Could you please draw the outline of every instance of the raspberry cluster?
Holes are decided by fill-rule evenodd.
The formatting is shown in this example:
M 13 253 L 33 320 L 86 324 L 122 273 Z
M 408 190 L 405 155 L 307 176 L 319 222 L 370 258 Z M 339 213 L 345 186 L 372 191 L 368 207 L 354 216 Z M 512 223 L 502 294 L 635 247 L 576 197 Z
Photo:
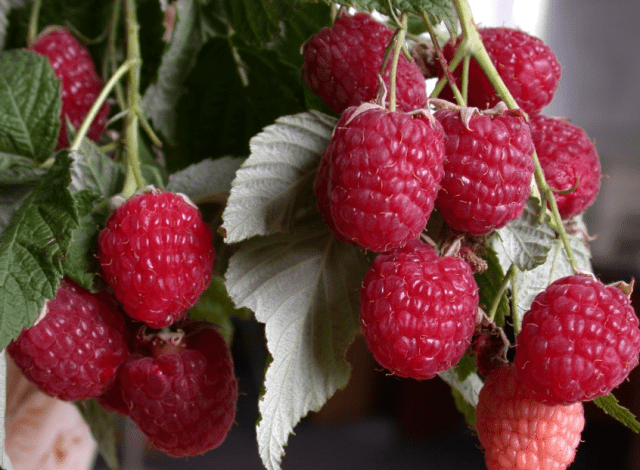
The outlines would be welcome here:
M 488 469 L 564 469 L 573 461 L 584 423 L 583 401 L 608 394 L 625 379 L 638 362 L 640 351 L 640 328 L 625 287 L 605 285 L 591 277 L 575 275 L 556 280 L 535 298 L 517 333 L 515 360 L 509 362 L 507 334 L 479 309 L 479 289 L 473 274 L 487 268 L 481 256 L 493 231 L 520 217 L 529 199 L 537 157 L 547 185 L 554 193 L 561 219 L 569 221 L 594 202 L 600 186 L 601 171 L 597 152 L 585 132 L 568 121 L 539 114 L 555 95 L 562 70 L 552 50 L 541 41 L 521 31 L 505 28 L 482 28 L 478 30 L 491 61 L 520 109 L 508 110 L 475 59 L 470 61 L 467 107 L 444 100 L 429 101 L 437 109 L 433 115 L 418 102 L 406 105 L 406 91 L 425 86 L 401 74 L 394 85 L 400 97 L 397 111 L 380 98 L 373 103 L 376 87 L 374 76 L 385 76 L 380 57 L 390 41 L 391 33 L 365 13 L 344 17 L 308 41 L 304 48 L 303 81 L 341 116 L 319 164 L 314 186 L 318 210 L 337 239 L 377 253 L 360 290 L 360 327 L 375 361 L 396 376 L 427 380 L 457 364 L 465 352 L 477 358 L 477 371 L 486 379 L 477 403 L 477 429 Z M 442 64 L 451 60 L 462 40 L 458 37 L 445 44 Z M 437 213 L 435 244 L 430 245 L 432 215 Z M 462 66 L 451 74 L 455 81 L 462 79 Z M 453 98 L 452 90 L 445 86 L 443 98 Z

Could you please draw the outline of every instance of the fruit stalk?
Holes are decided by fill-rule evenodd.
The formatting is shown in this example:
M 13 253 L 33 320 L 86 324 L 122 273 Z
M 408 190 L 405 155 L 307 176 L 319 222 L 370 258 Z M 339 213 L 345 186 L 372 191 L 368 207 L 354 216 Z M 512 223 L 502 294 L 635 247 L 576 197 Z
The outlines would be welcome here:
M 92 122 L 100 110 L 101 107 L 111 91 L 119 81 L 130 69 L 139 65 L 140 61 L 139 59 L 135 60 L 128 60 L 123 63 L 109 80 L 90 109 L 81 126 L 78 131 L 70 148 L 70 151 L 77 151 L 81 144 L 82 140 L 86 135 Z
M 125 131 L 126 164 L 127 170 L 122 194 L 126 199 L 138 189 L 145 187 L 146 183 L 141 173 L 138 150 L 138 125 L 140 101 L 139 88 L 140 64 L 141 57 L 140 50 L 138 32 L 139 27 L 137 21 L 136 15 L 135 0 L 125 0 L 125 20 L 127 35 L 127 59 L 131 61 L 137 61 L 136 65 L 129 68 L 129 78 L 127 88 L 127 111 Z
M 29 22 L 27 36 L 27 45 L 31 45 L 34 41 L 38 33 L 38 21 L 41 8 L 42 4 L 42 0 L 35 0 L 33 4 L 31 9 Z
M 408 17 L 407 13 L 403 13 L 401 20 L 401 27 L 395 39 L 394 54 L 392 58 L 389 82 L 389 111 L 395 112 L 396 108 L 396 80 L 399 57 L 404 43 L 407 29 Z
M 496 91 L 510 109 L 519 109 L 518 105 L 502 80 L 488 54 L 474 23 L 470 7 L 467 0 L 452 0 L 457 11 L 463 35 L 463 39 L 454 57 L 456 60 L 461 50 L 467 55 L 471 55 L 478 63 Z M 562 222 L 552 190 L 546 182 L 543 171 L 536 152 L 534 150 L 533 157 L 535 167 L 534 174 L 537 187 L 543 201 L 541 216 L 546 209 L 545 200 L 548 201 L 552 216 L 553 229 L 558 233 L 563 243 L 568 260 L 573 268 L 577 270 L 577 264 Z

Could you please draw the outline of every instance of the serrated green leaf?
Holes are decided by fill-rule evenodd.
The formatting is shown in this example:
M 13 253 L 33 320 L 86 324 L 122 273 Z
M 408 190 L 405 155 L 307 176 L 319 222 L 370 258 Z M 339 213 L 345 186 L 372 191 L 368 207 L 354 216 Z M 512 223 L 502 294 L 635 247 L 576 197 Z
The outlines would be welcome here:
M 76 200 L 79 220 L 79 226 L 71 232 L 71 240 L 66 255 L 63 260 L 63 266 L 64 274 L 86 289 L 90 291 L 96 273 L 100 271 L 95 254 L 100 223 L 99 216 L 92 212 L 95 202 L 100 196 L 88 190 L 82 190 L 73 194 Z
M 0 352 L 0 446 L 1 450 L 0 455 L 0 467 L 4 470 L 13 470 L 12 464 L 5 450 L 4 445 L 6 436 L 5 419 L 6 414 L 7 392 L 7 374 L 6 353 L 4 350 Z
M 29 192 L 33 189 L 34 185 L 32 184 L 27 184 L 16 186 L 0 187 L 0 234 L 8 226 L 13 215 L 20 206 L 22 201 L 26 198 Z
M 224 7 L 229 21 L 234 31 L 234 33 L 241 37 L 244 42 L 254 45 L 262 45 L 271 41 L 280 31 L 280 21 L 292 14 L 293 10 L 287 1 L 279 0 L 224 0 Z
M 358 327 L 358 304 L 360 284 L 369 265 L 360 249 L 337 241 L 320 220 L 298 227 L 290 234 L 279 234 L 247 240 L 231 258 L 226 275 L 226 286 L 236 306 L 253 310 L 258 321 L 265 323 L 267 346 L 273 359 L 267 370 L 264 384 L 265 392 L 259 404 L 261 418 L 257 427 L 259 452 L 266 469 L 279 470 L 287 439 L 300 419 L 310 411 L 320 409 L 329 397 L 348 383 L 351 366 L 345 362 L 344 354 Z
M 0 152 L 0 185 L 20 185 L 28 183 L 33 183 L 38 181 L 47 171 L 38 167 L 33 160 L 25 157 Z
M 115 437 L 116 425 L 114 414 L 108 412 L 103 409 L 94 397 L 93 399 L 75 403 L 80 413 L 90 429 L 92 435 L 98 446 L 98 450 L 108 467 L 113 470 L 119 469 L 118 450 Z
M 228 243 L 238 242 L 256 235 L 265 235 L 289 230 L 300 194 L 310 189 L 319 160 L 330 138 L 336 122 L 333 118 L 317 113 L 303 113 L 296 115 L 283 117 L 250 140 L 251 154 L 236 174 L 229 199 L 223 215 L 223 227 L 226 231 Z
M 493 303 L 495 299 L 502 281 L 505 275 L 496 253 L 491 247 L 486 247 L 486 253 L 483 258 L 488 263 L 488 267 L 484 272 L 473 274 L 479 289 L 479 296 L 480 304 L 486 311 Z M 494 320 L 499 327 L 503 326 L 505 316 L 509 315 L 510 310 L 506 293 L 503 293 L 500 299 Z
M 73 163 L 71 169 L 71 182 L 69 188 L 72 192 L 83 190 L 89 190 L 105 198 L 108 198 L 118 193 L 122 187 L 124 176 L 124 168 L 102 152 L 98 146 L 92 141 L 86 138 L 82 140 L 79 150 L 70 152 Z
M 23 156 L 42 162 L 50 156 L 56 146 L 60 123 L 59 119 L 61 103 L 60 92 L 60 83 L 47 59 L 31 51 L 23 50 L 11 50 L 0 53 L 0 152 Z
M 475 407 L 468 403 L 457 389 L 451 387 L 451 392 L 453 397 L 456 408 L 463 416 L 467 424 L 471 429 L 475 429 L 476 423 L 476 414 Z
M 142 107 L 154 126 L 170 143 L 174 143 L 177 124 L 176 106 L 184 92 L 184 83 L 193 67 L 197 56 L 202 46 L 202 33 L 200 29 L 198 6 L 193 0 L 176 0 L 176 17 L 174 29 L 170 45 L 163 55 L 157 74 L 157 80 L 147 88 L 142 98 Z
M 640 424 L 632 413 L 626 408 L 619 405 L 619 402 L 615 396 L 611 393 L 607 395 L 593 399 L 593 403 L 599 407 L 606 413 L 636 433 L 640 433 Z
M 63 275 L 62 261 L 66 255 L 71 239 L 72 231 L 78 227 L 79 219 L 76 200 L 67 188 L 70 182 L 70 168 L 72 160 L 65 151 L 58 153 L 52 166 L 14 214 L 9 224 L 0 235 L 0 349 L 4 349 L 10 341 L 16 338 L 23 327 L 30 327 L 38 316 L 46 299 L 53 298 Z
M 532 270 L 519 273 L 516 279 L 516 303 L 518 322 L 521 323 L 523 315 L 530 307 L 536 295 L 542 291 L 550 284 L 557 279 L 574 274 L 574 270 L 567 257 L 562 241 L 558 238 L 550 242 L 550 249 L 545 263 Z M 577 263 L 577 268 L 583 271 L 592 272 L 589 247 L 584 241 L 576 237 L 568 235 L 571 248 Z
M 171 174 L 166 188 L 167 191 L 183 193 L 192 199 L 196 199 L 200 196 L 207 194 L 223 192 L 227 192 L 231 190 L 231 183 L 235 176 L 236 171 L 238 170 L 245 159 L 233 157 L 223 157 L 215 160 L 208 159 L 190 166 L 178 172 Z
M 555 236 L 555 232 L 545 223 L 538 223 L 539 211 L 539 201 L 534 198 L 530 198 L 522 215 L 517 219 L 510 222 L 504 227 L 496 231 L 502 243 L 504 254 L 522 271 L 528 271 L 544 263 L 546 259 Z

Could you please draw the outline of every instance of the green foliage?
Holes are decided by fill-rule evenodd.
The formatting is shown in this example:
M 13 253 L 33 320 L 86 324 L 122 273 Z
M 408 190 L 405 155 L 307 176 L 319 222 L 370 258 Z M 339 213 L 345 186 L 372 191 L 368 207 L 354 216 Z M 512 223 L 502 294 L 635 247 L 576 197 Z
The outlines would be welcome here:
M 75 402 L 77 407 L 88 426 L 94 439 L 98 446 L 98 450 L 107 465 L 111 470 L 115 470 L 119 469 L 118 450 L 115 438 L 116 424 L 114 414 L 105 411 L 98 403 L 96 399 L 92 399 L 81 402 Z
M 487 309 L 491 307 L 498 293 L 502 281 L 505 275 L 495 251 L 491 248 L 487 247 L 483 258 L 487 263 L 488 267 L 484 272 L 473 274 L 479 289 L 479 304 L 487 313 Z M 499 301 L 494 320 L 499 327 L 503 326 L 505 316 L 509 315 L 510 310 L 506 293 L 503 293 Z
M 59 118 L 61 104 L 60 91 L 60 83 L 47 59 L 31 51 L 19 50 L 12 50 L 0 53 L 0 152 L 26 157 L 41 162 L 47 159 L 53 151 L 57 141 L 60 124 Z
M 78 228 L 86 205 L 86 200 L 82 200 L 69 191 L 71 158 L 64 151 L 57 154 L 53 165 L 14 214 L 9 224 L 0 235 L 0 349 L 4 349 L 10 341 L 16 338 L 23 327 L 30 327 L 40 313 L 46 299 L 53 298 L 64 273 L 62 262 L 66 256 L 72 237 L 73 230 Z
M 623 424 L 636 433 L 640 433 L 640 424 L 632 413 L 626 408 L 621 406 L 615 396 L 611 394 L 593 399 L 593 402 L 605 412 L 621 423 Z

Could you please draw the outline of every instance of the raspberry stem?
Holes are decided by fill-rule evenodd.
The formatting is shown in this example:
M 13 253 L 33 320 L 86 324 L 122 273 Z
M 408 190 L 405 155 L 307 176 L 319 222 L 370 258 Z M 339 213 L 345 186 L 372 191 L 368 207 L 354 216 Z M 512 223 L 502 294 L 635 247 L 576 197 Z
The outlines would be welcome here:
M 41 8 L 42 4 L 42 0 L 34 0 L 30 14 L 27 36 L 26 40 L 28 46 L 33 43 L 38 33 L 38 21 Z
M 98 113 L 102 105 L 112 90 L 122 77 L 126 73 L 133 67 L 134 67 L 141 61 L 138 59 L 136 60 L 128 60 L 123 63 L 109 80 L 95 101 L 90 109 L 77 133 L 71 146 L 69 151 L 77 151 L 81 144 L 82 140 L 86 135 L 92 122 Z
M 125 0 L 125 20 L 127 35 L 127 59 L 131 61 L 137 61 L 134 66 L 129 68 L 129 78 L 127 88 L 127 107 L 128 113 L 126 117 L 125 130 L 126 165 L 127 170 L 122 195 L 127 198 L 133 194 L 135 190 L 144 188 L 147 184 L 141 174 L 139 157 L 138 132 L 140 102 L 139 87 L 141 53 L 138 34 L 139 27 L 136 16 L 135 0 Z
M 113 73 L 117 70 L 117 62 L 116 45 L 118 30 L 118 21 L 121 14 L 122 4 L 122 0 L 114 0 L 112 15 L 110 21 L 110 29 L 107 41 L 107 46 L 103 66 L 104 74 Z M 125 97 L 120 82 L 115 86 L 116 98 L 120 109 L 126 109 Z M 103 80 L 107 80 L 106 76 L 103 76 Z
M 467 0 L 452 0 L 457 11 L 462 31 L 463 38 L 454 56 L 452 64 L 459 54 L 472 57 L 476 60 L 497 93 L 510 109 L 519 109 L 518 105 L 500 76 L 488 53 L 476 28 L 470 7 Z M 533 158 L 535 166 L 534 177 L 542 202 L 541 219 L 546 208 L 545 199 L 549 204 L 552 215 L 552 227 L 559 235 L 563 243 L 568 260 L 573 268 L 577 270 L 577 264 L 559 213 L 553 192 L 546 180 L 536 152 L 534 149 Z
M 389 82 L 389 111 L 395 112 L 396 108 L 396 84 L 397 68 L 401 50 L 404 43 L 407 29 L 408 17 L 408 13 L 403 13 L 401 19 L 401 25 L 395 40 L 394 53 L 392 58 Z
M 489 309 L 487 315 L 491 321 L 494 322 L 494 319 L 501 300 L 510 282 L 512 281 L 513 275 L 517 268 L 514 264 L 511 264 L 500 285 Z

